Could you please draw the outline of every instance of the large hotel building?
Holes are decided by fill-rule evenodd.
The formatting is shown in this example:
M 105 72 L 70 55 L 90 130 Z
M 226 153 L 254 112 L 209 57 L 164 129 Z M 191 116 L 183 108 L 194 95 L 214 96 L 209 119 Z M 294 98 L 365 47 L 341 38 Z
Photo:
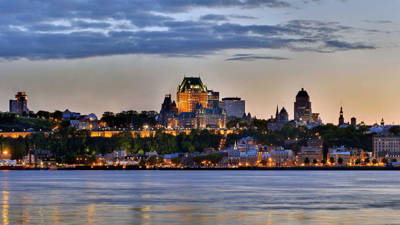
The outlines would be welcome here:
M 199 77 L 185 77 L 177 89 L 177 103 L 173 102 L 170 95 L 166 95 L 160 113 L 160 120 L 163 126 L 170 128 L 197 129 L 206 129 L 204 128 L 221 129 L 226 128 L 226 113 L 224 109 L 220 107 L 219 100 L 219 92 L 215 92 L 211 90 L 208 90 Z
M 178 113 L 187 112 L 194 112 L 197 104 L 200 104 L 202 107 L 207 108 L 208 93 L 207 88 L 202 82 L 199 77 L 185 77 L 181 84 L 178 88 L 177 93 Z

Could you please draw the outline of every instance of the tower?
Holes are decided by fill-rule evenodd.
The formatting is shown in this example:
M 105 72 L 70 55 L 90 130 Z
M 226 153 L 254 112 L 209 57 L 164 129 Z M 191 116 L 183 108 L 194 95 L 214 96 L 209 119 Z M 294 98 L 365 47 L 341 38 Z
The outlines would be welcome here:
M 313 122 L 312 121 L 312 112 L 310 98 L 307 92 L 306 92 L 303 87 L 298 93 L 296 96 L 296 100 L 294 104 L 294 119 L 297 121 L 304 121 L 307 123 Z
M 10 100 L 10 112 L 13 113 L 20 114 L 25 113 L 29 113 L 29 110 L 27 106 L 27 96 L 25 92 L 17 92 L 17 93 L 15 96 L 15 100 Z
M 341 106 L 340 111 L 339 122 L 339 126 L 343 125 L 344 123 L 343 109 Z
M 178 113 L 187 112 L 194 112 L 197 104 L 201 104 L 203 108 L 207 108 L 208 94 L 207 88 L 201 81 L 200 77 L 185 77 L 181 84 L 179 86 L 177 90 L 177 99 Z

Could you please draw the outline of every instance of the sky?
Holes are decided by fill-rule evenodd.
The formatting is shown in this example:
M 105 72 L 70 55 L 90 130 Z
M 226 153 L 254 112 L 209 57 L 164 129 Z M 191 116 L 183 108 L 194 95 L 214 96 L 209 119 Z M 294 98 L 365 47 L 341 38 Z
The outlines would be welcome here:
M 220 92 L 221 97 L 240 97 L 246 101 L 246 111 L 259 118 L 268 118 L 274 114 L 277 106 L 286 108 L 292 118 L 295 95 L 302 87 L 307 90 L 311 98 L 313 112 L 319 112 L 323 121 L 337 123 L 340 107 L 343 106 L 346 122 L 354 116 L 360 121 L 372 124 L 384 118 L 387 124 L 400 124 L 399 86 L 400 82 L 400 0 L 145 0 L 57 0 L 22 0 L 16 1 L 0 0 L 0 111 L 8 111 L 8 101 L 19 91 L 26 91 L 29 97 L 28 107 L 32 110 L 69 110 L 100 115 L 105 111 L 140 110 L 159 110 L 165 94 L 171 93 L 175 99 L 177 87 L 185 76 L 200 76 L 207 87 Z

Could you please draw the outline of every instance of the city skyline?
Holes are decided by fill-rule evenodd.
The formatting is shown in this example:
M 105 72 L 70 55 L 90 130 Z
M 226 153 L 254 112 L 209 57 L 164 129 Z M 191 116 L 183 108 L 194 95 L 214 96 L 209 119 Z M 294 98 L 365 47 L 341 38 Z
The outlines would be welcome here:
M 314 111 L 321 113 L 321 118 L 324 122 L 337 123 L 340 107 L 343 106 L 345 122 L 354 116 L 357 120 L 372 124 L 384 118 L 387 124 L 400 123 L 398 116 L 400 106 L 394 103 L 400 92 L 397 87 L 400 69 L 397 60 L 398 56 L 399 16 L 395 11 L 400 2 L 391 1 L 379 5 L 374 1 L 349 0 L 345 1 L 289 1 L 266 0 L 262 1 L 230 1 L 228 6 L 223 6 L 221 2 L 207 3 L 194 1 L 190 4 L 181 2 L 154 1 L 154 5 L 142 4 L 142 13 L 132 9 L 134 4 L 111 6 L 107 4 L 97 10 L 90 8 L 90 3 L 62 2 L 64 6 L 56 16 L 51 10 L 61 6 L 54 3 L 39 2 L 43 7 L 26 2 L 16 3 L 0 1 L 2 11 L 0 67 L 0 111 L 8 111 L 8 102 L 17 91 L 26 91 L 29 96 L 29 109 L 34 110 L 63 110 L 67 109 L 100 115 L 103 111 L 142 110 L 159 110 L 165 93 L 174 93 L 183 76 L 200 76 L 210 89 L 219 90 L 221 98 L 236 96 L 246 100 L 246 111 L 257 117 L 266 119 L 275 114 L 276 105 L 286 108 L 292 120 L 294 98 L 298 90 L 305 88 L 309 93 Z M 98 41 L 102 46 L 88 44 L 93 40 Z M 135 38 L 135 43 L 125 41 Z M 151 47 L 146 40 L 151 40 Z M 122 43 L 123 48 L 117 46 Z

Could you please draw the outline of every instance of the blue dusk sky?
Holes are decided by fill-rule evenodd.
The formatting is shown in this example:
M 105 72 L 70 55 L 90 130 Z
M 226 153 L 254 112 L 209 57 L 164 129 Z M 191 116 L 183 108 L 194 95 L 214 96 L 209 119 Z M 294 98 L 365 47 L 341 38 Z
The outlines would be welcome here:
M 292 119 L 294 97 L 299 89 L 305 88 L 311 97 L 313 112 L 320 112 L 324 122 L 337 122 L 340 106 L 343 106 L 346 120 L 353 116 L 367 123 L 377 122 L 383 117 L 387 123 L 400 123 L 399 85 L 400 81 L 400 0 L 394 0 L 181 0 L 53 0 L 0 0 L 0 111 L 8 111 L 8 100 L 18 91 L 26 91 L 29 96 L 29 106 L 31 110 L 63 110 L 68 109 L 85 113 L 95 112 L 99 117 L 103 111 L 142 110 L 159 110 L 165 94 L 170 93 L 175 97 L 177 86 L 185 76 L 200 76 L 209 89 L 219 91 L 221 97 L 239 96 L 246 100 L 246 110 L 259 118 L 269 118 L 275 111 L 277 105 L 286 107 Z

